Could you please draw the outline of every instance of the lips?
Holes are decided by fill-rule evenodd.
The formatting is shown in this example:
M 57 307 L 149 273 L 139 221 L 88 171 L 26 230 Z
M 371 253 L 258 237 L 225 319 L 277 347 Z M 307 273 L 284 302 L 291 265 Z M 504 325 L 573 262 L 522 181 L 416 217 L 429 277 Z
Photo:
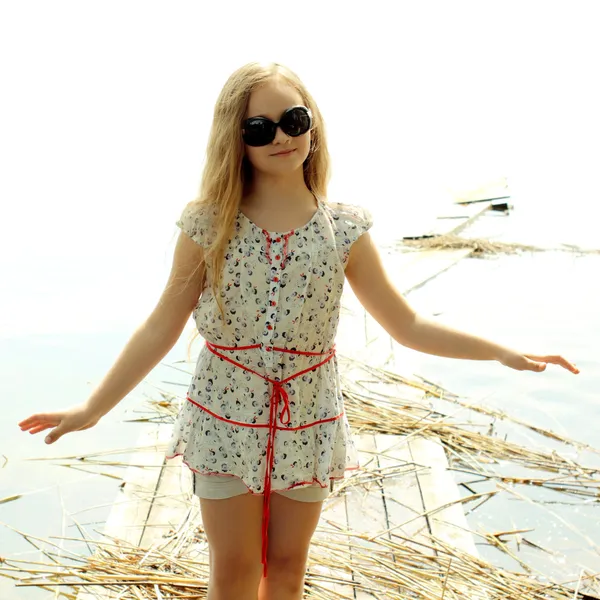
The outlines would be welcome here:
M 292 149 L 288 150 L 273 154 L 270 156 L 284 156 L 292 153 L 295 152 L 295 149 Z

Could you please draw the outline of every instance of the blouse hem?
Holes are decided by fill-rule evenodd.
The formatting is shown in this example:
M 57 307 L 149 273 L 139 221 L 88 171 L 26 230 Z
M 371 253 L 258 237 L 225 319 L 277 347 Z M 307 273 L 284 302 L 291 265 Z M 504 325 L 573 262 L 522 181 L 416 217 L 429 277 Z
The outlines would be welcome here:
M 295 488 L 301 487 L 310 486 L 316 483 L 322 488 L 329 487 L 329 482 L 332 480 L 341 480 L 345 479 L 345 471 L 360 470 L 360 465 L 355 465 L 344 468 L 344 474 L 340 476 L 330 476 L 327 483 L 322 483 L 317 477 L 310 481 L 299 482 L 285 488 L 271 488 L 271 492 L 284 491 L 288 491 Z M 238 477 L 244 484 L 247 488 L 248 492 L 254 495 L 264 496 L 264 493 L 254 492 L 246 483 L 241 476 L 228 473 L 204 471 L 200 471 L 194 468 L 183 458 L 182 463 L 186 465 L 192 472 L 202 475 L 213 475 L 225 477 Z M 184 453 L 176 453 L 172 455 L 166 455 L 165 457 L 168 461 L 179 456 L 184 456 Z

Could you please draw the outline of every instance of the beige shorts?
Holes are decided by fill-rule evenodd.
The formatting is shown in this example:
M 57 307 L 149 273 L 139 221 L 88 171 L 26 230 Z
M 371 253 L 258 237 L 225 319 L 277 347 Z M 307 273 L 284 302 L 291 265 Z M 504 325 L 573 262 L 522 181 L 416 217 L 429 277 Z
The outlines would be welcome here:
M 205 499 L 224 499 L 243 494 L 250 493 L 242 479 L 236 476 L 210 475 L 205 475 L 193 472 L 193 493 L 199 497 Z M 272 490 L 275 492 L 295 500 L 306 502 L 324 501 L 328 496 L 333 487 L 333 480 L 331 480 L 331 485 L 323 488 L 316 482 L 309 486 L 300 487 L 289 490 Z

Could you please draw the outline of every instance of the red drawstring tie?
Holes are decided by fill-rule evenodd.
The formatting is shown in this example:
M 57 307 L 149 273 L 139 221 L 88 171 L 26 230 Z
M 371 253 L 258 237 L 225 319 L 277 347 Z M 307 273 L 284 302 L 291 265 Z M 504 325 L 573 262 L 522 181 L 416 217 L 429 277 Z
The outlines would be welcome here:
M 306 356 L 326 356 L 325 360 L 317 364 L 292 375 L 281 381 L 273 380 L 222 354 L 217 350 L 232 351 L 242 351 L 260 348 L 263 344 L 256 344 L 248 346 L 229 347 L 221 346 L 206 341 L 206 347 L 214 354 L 220 358 L 244 370 L 253 373 L 273 385 L 270 398 L 269 433 L 266 458 L 267 463 L 265 476 L 263 510 L 262 529 L 262 552 L 263 576 L 267 577 L 268 528 L 270 514 L 271 477 L 274 461 L 274 441 L 277 424 L 277 410 L 279 403 L 284 403 L 279 416 L 282 425 L 288 425 L 291 421 L 289 397 L 284 385 L 293 379 L 313 370 L 330 361 L 335 354 L 335 347 L 323 353 L 298 351 L 275 347 L 266 347 L 270 351 L 275 351 Z

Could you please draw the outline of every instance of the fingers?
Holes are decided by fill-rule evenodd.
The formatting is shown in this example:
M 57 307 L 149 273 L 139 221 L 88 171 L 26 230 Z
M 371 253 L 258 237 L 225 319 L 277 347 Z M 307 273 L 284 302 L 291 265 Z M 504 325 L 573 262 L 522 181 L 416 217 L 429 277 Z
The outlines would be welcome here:
M 61 417 L 59 414 L 51 413 L 41 413 L 39 414 L 35 414 L 29 417 L 18 423 L 19 426 L 22 430 L 26 430 L 38 426 L 42 424 L 46 424 L 49 426 L 53 426 L 57 425 L 60 421 Z
M 18 423 L 19 427 L 22 429 L 27 429 L 36 423 L 40 421 L 39 420 L 40 415 L 33 415 Z
M 40 424 L 36 426 L 31 428 L 29 432 L 31 434 L 35 434 L 50 428 L 54 426 L 50 424 Z
M 580 372 L 576 365 L 570 362 L 561 356 L 557 356 L 555 357 L 551 357 L 555 360 L 549 361 L 561 366 L 566 369 L 576 374 Z
M 31 416 L 24 419 L 19 423 L 19 427 L 22 429 L 28 428 L 39 423 L 52 423 L 56 426 L 60 421 L 61 417 L 60 413 L 37 413 Z
M 55 429 L 48 434 L 44 441 L 48 444 L 55 442 L 63 435 L 67 432 L 63 413 L 37 413 L 25 419 L 18 424 L 23 431 L 29 431 L 30 434 L 36 434 L 42 431 L 55 427 Z
M 559 355 L 538 356 L 534 355 L 526 355 L 527 358 L 533 361 L 537 361 L 554 364 L 561 366 L 575 374 L 579 374 L 580 371 L 575 364 L 567 360 L 563 357 Z M 537 368 L 533 370 L 545 370 Z

